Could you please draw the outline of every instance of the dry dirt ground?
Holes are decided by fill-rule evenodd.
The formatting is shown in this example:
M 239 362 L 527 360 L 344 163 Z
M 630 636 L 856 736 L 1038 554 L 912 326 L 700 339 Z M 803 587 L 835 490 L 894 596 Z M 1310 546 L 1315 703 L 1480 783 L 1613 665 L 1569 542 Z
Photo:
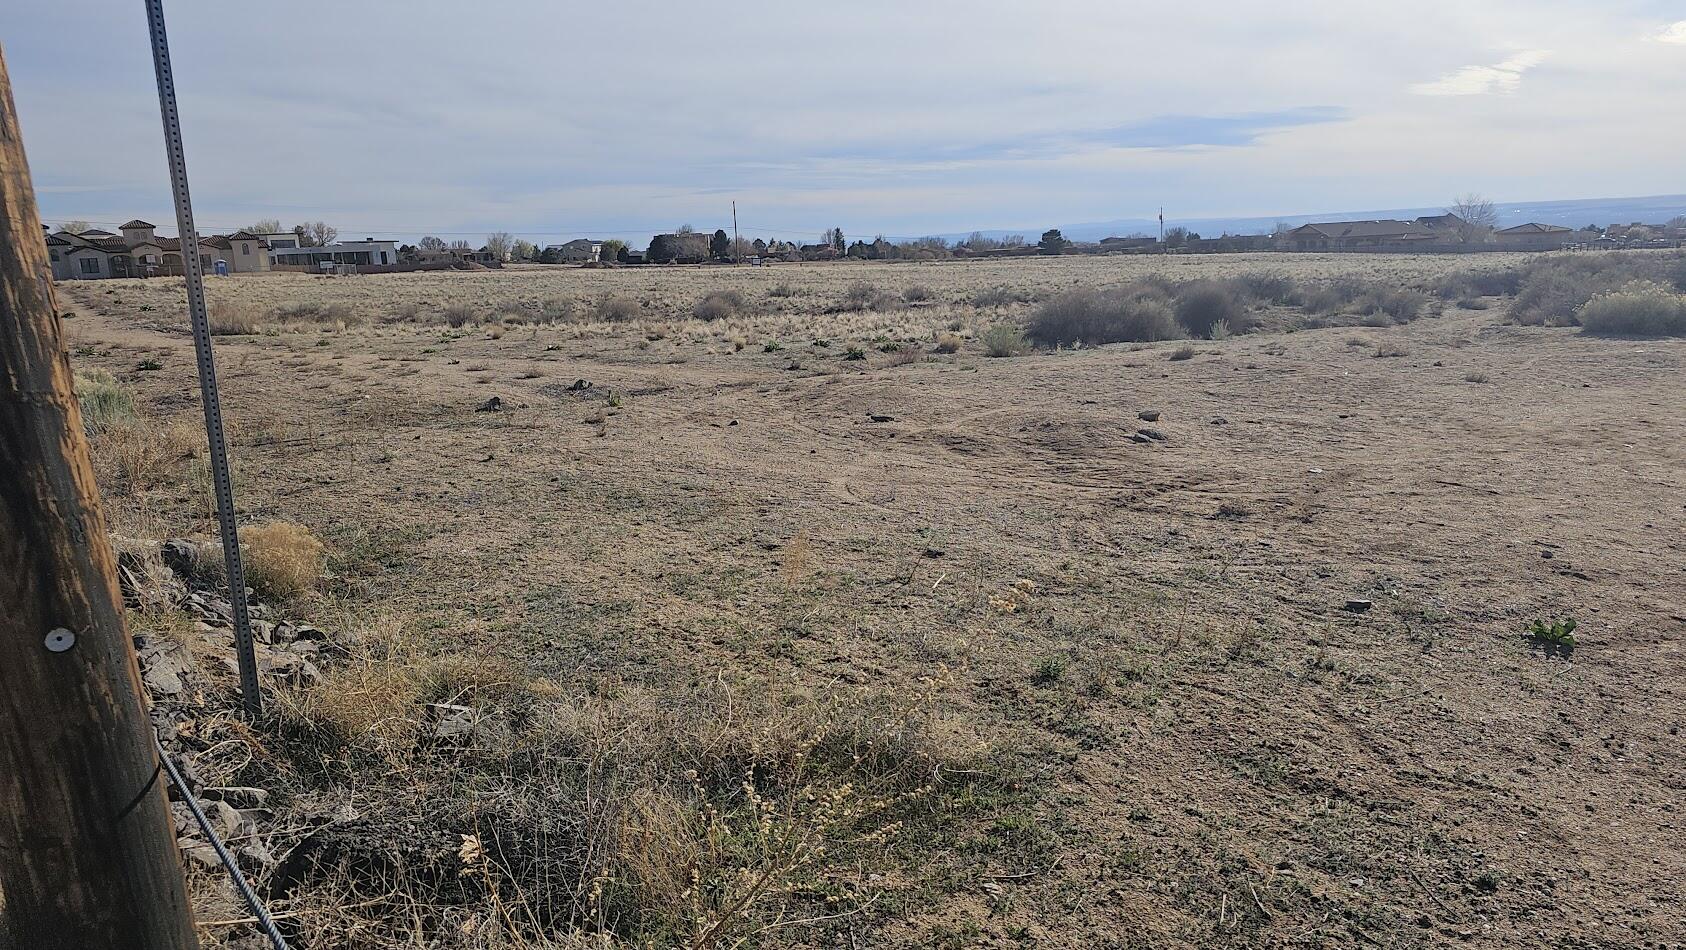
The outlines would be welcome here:
M 1193 359 L 1171 360 L 1172 343 L 985 358 L 973 341 L 954 354 L 880 352 L 882 339 L 924 340 L 951 323 L 968 334 L 1003 316 L 967 305 L 972 290 L 1005 285 L 1048 291 L 1171 267 L 1178 278 L 1262 265 L 1234 259 L 784 266 L 751 273 L 724 270 L 538 271 L 328 279 L 288 275 L 218 281 L 212 296 L 257 305 L 345 300 L 370 325 L 217 338 L 243 518 L 300 520 L 336 548 L 385 565 L 362 596 L 418 615 L 443 645 L 513 657 L 571 690 L 609 679 L 657 685 L 747 673 L 823 693 L 932 681 L 956 741 L 1014 747 L 1035 763 L 1041 785 L 1032 824 L 992 830 L 1002 845 L 973 852 L 975 871 L 872 923 L 859 946 L 1686 947 L 1686 421 L 1686 342 L 1625 342 L 1502 324 L 1503 308 L 1446 311 L 1405 326 L 1254 334 L 1198 343 Z M 194 363 L 175 281 L 78 283 L 63 288 L 77 366 L 111 369 L 157 417 L 196 418 Z M 641 298 L 650 318 L 626 324 L 488 327 L 379 322 L 404 302 L 589 300 L 608 291 Z M 213 531 L 193 494 L 113 498 L 114 529 L 156 537 Z M 934 288 L 934 306 L 867 315 L 822 312 L 851 280 Z M 1410 281 L 1451 265 L 1435 259 L 1293 259 L 1301 277 L 1359 271 Z M 712 326 L 683 319 L 702 289 L 742 286 L 771 313 Z M 1533 618 L 1578 619 L 1573 655 L 1549 656 L 1523 634 Z M 766 300 L 778 281 L 801 292 Z

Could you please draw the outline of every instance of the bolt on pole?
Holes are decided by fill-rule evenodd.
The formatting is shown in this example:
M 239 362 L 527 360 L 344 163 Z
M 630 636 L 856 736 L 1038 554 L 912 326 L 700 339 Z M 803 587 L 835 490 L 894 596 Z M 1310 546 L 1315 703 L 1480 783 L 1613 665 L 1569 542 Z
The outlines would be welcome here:
M 24 154 L 4 57 L 0 54 L 0 948 L 93 947 L 184 950 L 198 946 L 133 645 L 126 627 L 111 550 L 55 304 L 49 263 Z
M 146 5 L 168 162 L 173 192 L 190 319 L 192 327 L 215 496 L 233 619 L 235 650 L 238 664 L 243 707 L 249 716 L 259 716 L 262 710 L 243 567 L 238 540 L 231 474 L 227 452 L 213 351 L 210 336 L 198 237 L 194 227 L 179 115 L 161 0 L 146 0 Z

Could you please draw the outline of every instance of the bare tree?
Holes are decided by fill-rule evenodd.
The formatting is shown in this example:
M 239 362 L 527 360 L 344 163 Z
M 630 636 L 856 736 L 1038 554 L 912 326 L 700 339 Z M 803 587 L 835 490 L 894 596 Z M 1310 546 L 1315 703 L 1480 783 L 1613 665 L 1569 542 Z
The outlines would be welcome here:
M 260 219 L 243 229 L 250 233 L 256 235 L 282 232 L 282 225 L 279 219 Z
M 674 233 L 682 235 L 686 235 L 695 233 L 693 226 L 687 223 L 680 225 Z
M 337 239 L 339 231 L 322 221 L 316 221 L 305 225 L 306 231 L 315 246 L 323 246 L 334 243 Z
M 508 260 L 514 243 L 513 235 L 507 232 L 499 231 L 487 235 L 485 244 L 486 248 L 492 255 L 494 260 L 502 262 Z
M 64 222 L 60 228 L 60 232 L 75 234 L 79 234 L 92 228 L 90 222 L 79 220 Z
M 1686 229 L 1686 215 L 1678 215 L 1668 221 L 1667 226 L 1674 229 Z
M 1446 210 L 1461 220 L 1457 226 L 1460 238 L 1465 243 L 1481 243 L 1486 241 L 1497 225 L 1498 217 L 1496 206 L 1492 201 L 1474 192 L 1461 196 Z
M 446 243 L 443 239 L 432 235 L 425 235 L 416 243 L 419 249 L 431 251 L 437 251 L 445 249 Z
M 457 239 L 450 242 L 449 248 L 458 251 L 472 251 L 472 245 L 467 240 L 461 239 Z

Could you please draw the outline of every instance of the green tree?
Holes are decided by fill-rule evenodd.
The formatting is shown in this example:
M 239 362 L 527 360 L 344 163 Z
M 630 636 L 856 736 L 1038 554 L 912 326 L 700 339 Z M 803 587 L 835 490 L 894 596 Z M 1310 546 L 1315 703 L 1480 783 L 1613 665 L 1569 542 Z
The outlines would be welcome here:
M 1070 243 L 1064 238 L 1059 229 L 1051 229 L 1043 233 L 1038 245 L 1042 254 L 1055 255 L 1062 254 Z
M 710 240 L 709 247 L 710 257 L 716 260 L 725 260 L 730 259 L 732 250 L 731 240 L 723 229 L 717 229 Z

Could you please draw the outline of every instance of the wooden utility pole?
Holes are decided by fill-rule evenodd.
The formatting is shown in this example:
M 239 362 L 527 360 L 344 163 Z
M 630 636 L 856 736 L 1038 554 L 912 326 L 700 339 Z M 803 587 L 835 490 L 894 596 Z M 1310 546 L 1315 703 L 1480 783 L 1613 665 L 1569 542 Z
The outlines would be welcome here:
M 0 53 L 0 950 L 57 947 L 181 950 L 198 946 L 134 652 L 127 628 L 50 278 L 50 267 L 25 159 L 4 57 Z
M 741 249 L 742 245 L 739 236 L 735 199 L 732 203 L 732 217 L 734 226 L 733 237 L 733 246 L 736 264 L 741 266 L 742 260 Z

